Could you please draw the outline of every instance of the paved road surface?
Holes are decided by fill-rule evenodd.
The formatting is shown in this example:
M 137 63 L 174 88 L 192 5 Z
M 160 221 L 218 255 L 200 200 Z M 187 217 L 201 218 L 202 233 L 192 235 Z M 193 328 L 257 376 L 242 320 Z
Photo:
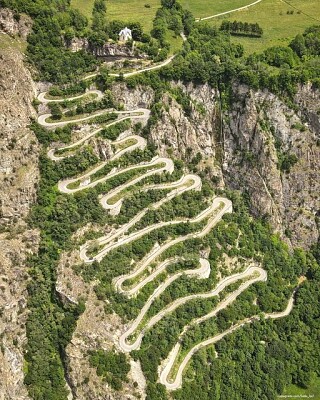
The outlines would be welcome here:
M 197 18 L 196 21 L 197 22 L 198 22 L 214 18 L 221 16 L 238 11 L 245 9 L 246 9 L 255 5 L 261 2 L 263 0 L 256 0 L 254 2 L 241 7 L 227 11 L 210 16 L 201 18 Z
M 123 351 L 128 352 L 139 348 L 145 332 L 159 322 L 162 318 L 171 313 L 180 306 L 196 298 L 210 298 L 218 295 L 224 288 L 237 281 L 251 276 L 258 273 L 259 275 L 246 282 L 240 288 L 225 299 L 220 305 L 220 309 L 227 307 L 232 302 L 233 302 L 238 295 L 254 282 L 260 280 L 266 280 L 266 272 L 258 267 L 249 267 L 243 272 L 228 277 L 221 280 L 214 290 L 206 293 L 195 294 L 179 298 L 150 319 L 143 328 L 133 343 L 127 343 L 127 339 L 134 333 L 153 302 L 165 289 L 174 280 L 175 276 L 171 277 L 159 286 L 150 297 L 138 316 L 134 321 L 130 327 L 120 338 L 119 344 Z M 178 273 L 180 277 L 183 273 Z
M 144 228 L 139 231 L 131 233 L 127 236 L 120 238 L 117 242 L 106 245 L 98 254 L 91 258 L 86 255 L 87 251 L 91 244 L 86 244 L 80 248 L 80 256 L 83 261 L 87 263 L 93 262 L 95 260 L 100 262 L 110 251 L 138 239 L 159 228 L 184 222 L 196 223 L 208 217 L 223 203 L 222 211 L 219 211 L 217 217 L 215 217 L 217 222 L 221 219 L 224 214 L 228 211 L 230 207 L 229 200 L 224 198 L 216 197 L 210 206 L 196 217 L 189 219 L 182 219 L 173 221 L 161 222 Z M 186 238 L 196 237 L 197 233 L 184 236 L 182 240 L 186 240 Z M 208 229 L 209 223 L 203 231 L 204 233 L 207 229 L 207 233 L 210 231 L 211 227 Z M 99 244 L 104 244 L 104 240 L 99 239 Z M 176 243 L 178 239 L 174 239 L 169 243 Z M 107 240 L 107 237 L 104 238 Z
M 139 74 L 149 71 L 156 70 L 161 68 L 167 65 L 172 62 L 172 61 L 175 57 L 175 55 L 174 55 L 172 56 L 171 56 L 167 59 L 161 63 L 148 67 L 138 70 L 132 72 L 124 73 L 122 76 L 125 78 Z M 97 72 L 92 74 L 91 74 L 82 79 L 86 80 L 92 78 L 100 74 Z M 115 77 L 119 77 L 120 75 L 121 74 L 111 73 L 108 75 Z
M 181 347 L 180 342 L 176 344 L 170 353 L 166 361 L 163 363 L 164 367 L 161 371 L 159 375 L 159 379 L 162 384 L 166 386 L 167 390 L 176 390 L 182 386 L 182 375 L 184 370 L 188 364 L 190 360 L 195 353 L 202 348 L 215 343 L 221 340 L 225 336 L 233 332 L 246 324 L 250 323 L 256 320 L 259 320 L 260 316 L 253 316 L 242 321 L 234 325 L 225 331 L 194 346 L 187 354 L 184 358 L 178 369 L 178 371 L 174 381 L 170 381 L 168 378 L 172 368 L 179 353 Z M 291 297 L 285 310 L 281 312 L 271 313 L 267 313 L 263 315 L 266 318 L 278 319 L 289 315 L 292 310 L 294 302 L 294 292 Z
M 131 118 L 135 116 L 141 118 L 146 118 L 150 115 L 150 110 L 141 108 L 133 111 L 117 111 L 112 109 L 108 110 L 102 110 L 98 112 L 92 114 L 86 117 L 82 117 L 77 119 L 61 121 L 53 122 L 47 122 L 47 119 L 51 117 L 51 114 L 44 114 L 38 117 L 38 123 L 43 126 L 47 128 L 55 128 L 63 126 L 70 124 L 73 124 L 87 121 L 95 117 L 105 114 L 109 113 L 113 113 L 119 115 L 126 115 L 126 119 Z M 120 121 L 115 121 L 118 122 Z
M 89 172 L 79 177 L 65 180 L 59 182 L 58 185 L 59 190 L 63 193 L 67 193 L 69 194 L 78 192 L 82 190 L 94 187 L 100 183 L 104 182 L 116 176 L 136 169 L 140 169 L 144 167 L 149 167 L 153 169 L 158 165 L 164 165 L 155 169 L 155 171 L 161 172 L 164 171 L 169 171 L 173 165 L 173 161 L 170 159 L 162 157 L 156 157 L 149 162 L 142 163 L 118 170 L 112 171 L 103 177 L 98 179 L 91 182 L 90 177 L 95 173 L 104 167 L 110 161 L 106 161 L 100 164 Z M 78 181 L 87 181 L 87 184 L 83 184 L 75 188 L 67 188 L 71 184 Z
M 89 90 L 84 93 L 80 95 L 77 96 L 60 99 L 51 99 L 46 97 L 46 94 L 47 96 L 48 92 L 43 92 L 38 95 L 38 97 L 37 97 L 40 102 L 45 104 L 55 102 L 60 102 L 76 100 L 81 98 L 90 94 L 94 94 L 96 95 L 95 100 L 99 100 L 103 97 L 103 93 L 99 90 Z

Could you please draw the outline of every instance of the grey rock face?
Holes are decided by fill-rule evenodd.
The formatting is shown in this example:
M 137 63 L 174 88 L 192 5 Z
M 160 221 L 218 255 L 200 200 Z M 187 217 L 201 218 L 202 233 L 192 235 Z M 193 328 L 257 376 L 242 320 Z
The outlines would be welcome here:
M 24 220 L 36 198 L 36 186 L 39 178 L 38 161 L 39 148 L 35 135 L 26 127 L 30 122 L 30 116 L 36 116 L 31 104 L 34 96 L 34 86 L 29 72 L 25 69 L 21 53 L 17 49 L 16 43 L 5 34 L 1 34 L 0 59 L 1 63 L 0 84 L 0 190 L 0 258 L 0 332 L 3 351 L 0 352 L 0 399 L 11 400 L 23 400 L 28 399 L 27 391 L 23 383 L 23 350 L 26 340 L 27 292 L 26 287 L 28 280 L 26 261 L 27 255 L 36 252 L 39 239 L 37 231 L 27 230 Z
M 207 85 L 200 85 L 173 83 L 173 87 L 178 87 L 191 98 L 191 110 L 188 115 L 172 95 L 166 93 L 161 100 L 162 108 L 160 118 L 150 131 L 150 139 L 159 149 L 160 154 L 183 158 L 188 164 L 198 152 L 203 157 L 197 168 L 205 171 L 219 186 L 250 193 L 252 215 L 267 218 L 273 226 L 288 242 L 295 246 L 309 247 L 316 242 L 319 234 L 316 222 L 316 214 L 319 210 L 320 176 L 318 172 L 320 165 L 320 127 L 318 106 L 320 99 L 320 92 L 307 85 L 300 87 L 294 101 L 298 111 L 294 111 L 282 100 L 268 91 L 254 91 L 245 86 L 234 85 L 227 110 L 220 110 L 220 93 Z M 153 100 L 152 91 L 140 87 L 126 91 L 120 85 L 115 88 L 116 97 L 130 110 L 136 107 L 143 101 L 148 108 Z M 297 161 L 288 172 L 279 169 L 279 158 L 286 155 L 297 156 Z
M 106 43 L 102 46 L 91 46 L 87 38 L 74 38 L 69 41 L 66 41 L 66 45 L 72 52 L 76 52 L 81 50 L 85 50 L 93 54 L 98 57 L 115 58 L 147 58 L 146 55 L 142 54 L 137 50 L 133 47 L 129 47 L 126 45 L 109 42 Z
M 28 16 L 24 15 L 15 15 L 11 10 L 4 8 L 0 8 L 0 30 L 12 36 L 18 35 L 24 39 L 26 39 L 27 35 L 31 32 L 32 22 Z

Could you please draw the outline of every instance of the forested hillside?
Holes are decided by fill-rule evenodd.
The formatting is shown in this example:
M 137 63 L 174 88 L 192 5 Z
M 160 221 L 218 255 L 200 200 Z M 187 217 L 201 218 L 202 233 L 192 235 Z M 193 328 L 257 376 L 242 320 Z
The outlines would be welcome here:
M 28 227 L 40 233 L 39 251 L 28 253 L 28 288 L 24 380 L 30 398 L 35 400 L 104 399 L 250 400 L 275 399 L 287 390 L 303 390 L 318 382 L 320 373 L 320 324 L 319 176 L 318 172 L 320 136 L 319 109 L 320 57 L 320 26 L 314 25 L 291 39 L 289 46 L 275 46 L 247 56 L 242 45 L 233 41 L 231 35 L 263 36 L 260 25 L 234 22 L 215 27 L 196 19 L 175 0 L 162 0 L 149 34 L 138 21 L 130 24 L 137 52 L 138 65 L 128 58 L 118 63 L 105 63 L 92 52 L 109 42 L 118 47 L 118 33 L 127 23 L 108 19 L 108 1 L 95 0 L 90 19 L 71 6 L 69 0 L 0 0 L 0 6 L 12 9 L 16 20 L 26 13 L 33 19 L 32 31 L 27 38 L 26 60 L 34 76 L 37 94 L 32 103 L 37 113 L 30 115 L 30 127 L 42 149 L 39 157 L 40 181 L 36 185 L 37 199 L 27 219 Z M 88 40 L 87 50 L 70 51 L 67 44 L 74 39 Z M 124 44 L 132 49 L 133 41 Z

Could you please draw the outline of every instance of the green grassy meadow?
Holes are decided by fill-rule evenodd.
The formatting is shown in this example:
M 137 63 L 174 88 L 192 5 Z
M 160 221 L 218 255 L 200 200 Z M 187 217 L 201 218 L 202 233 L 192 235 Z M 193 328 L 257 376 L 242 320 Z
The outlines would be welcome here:
M 243 45 L 247 54 L 261 51 L 271 46 L 278 45 L 287 45 L 295 35 L 304 31 L 306 27 L 315 24 L 320 23 L 320 0 L 288 0 L 285 2 L 282 0 L 263 0 L 258 4 L 247 9 L 235 12 L 205 21 L 211 25 L 220 26 L 222 20 L 227 19 L 232 21 L 236 19 L 244 22 L 257 23 L 263 28 L 264 33 L 262 38 L 257 38 L 235 37 L 232 40 Z M 160 0 L 147 0 L 143 1 L 133 0 L 109 0 L 107 3 L 107 15 L 110 20 L 117 19 L 130 22 L 135 21 L 140 22 L 146 31 L 150 31 L 152 27 L 152 21 L 157 9 L 160 5 Z M 196 18 L 201 18 L 223 12 L 252 3 L 252 0 L 180 0 L 181 4 L 192 12 Z M 74 7 L 80 9 L 89 19 L 90 17 L 94 0 L 72 0 L 71 3 Z M 180 41 L 172 38 L 175 51 Z M 146 8 L 144 4 L 149 4 L 151 8 Z M 291 10 L 294 14 L 288 14 Z
M 79 9 L 84 15 L 90 19 L 94 0 L 71 0 L 71 3 L 72 7 Z
M 255 0 L 179 0 L 180 4 L 185 8 L 191 11 L 195 18 L 201 18 L 206 17 L 237 8 L 241 7 L 253 2 Z
M 258 23 L 262 28 L 264 32 L 262 38 L 256 38 L 234 37 L 232 41 L 243 44 L 246 53 L 258 52 L 274 45 L 287 45 L 294 36 L 304 31 L 309 26 L 316 24 L 320 24 L 320 0 L 290 0 L 286 3 L 281 0 L 262 0 L 260 3 L 247 9 L 236 12 L 212 19 L 207 21 L 210 25 L 220 25 L 223 20 L 227 19 L 232 21 L 237 20 L 250 23 Z M 294 11 L 294 14 L 287 14 L 288 11 Z M 318 15 L 319 21 L 314 20 Z M 300 14 L 298 10 L 302 10 Z
M 107 18 L 110 20 L 122 20 L 128 22 L 140 22 L 144 29 L 149 32 L 152 27 L 152 22 L 154 17 L 157 10 L 160 6 L 160 0 L 146 0 L 142 1 L 136 0 L 107 0 Z M 92 8 L 93 6 L 94 0 L 72 0 L 71 3 L 72 6 L 79 9 L 84 14 L 89 18 L 91 17 Z M 145 4 L 149 4 L 150 8 L 145 7 Z

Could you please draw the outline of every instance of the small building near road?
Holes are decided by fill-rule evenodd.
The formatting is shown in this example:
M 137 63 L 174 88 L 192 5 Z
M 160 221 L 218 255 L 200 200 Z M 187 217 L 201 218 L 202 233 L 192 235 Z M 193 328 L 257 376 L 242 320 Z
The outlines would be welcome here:
M 120 31 L 119 36 L 119 40 L 121 41 L 125 41 L 132 40 L 132 33 L 130 29 L 126 27 Z

